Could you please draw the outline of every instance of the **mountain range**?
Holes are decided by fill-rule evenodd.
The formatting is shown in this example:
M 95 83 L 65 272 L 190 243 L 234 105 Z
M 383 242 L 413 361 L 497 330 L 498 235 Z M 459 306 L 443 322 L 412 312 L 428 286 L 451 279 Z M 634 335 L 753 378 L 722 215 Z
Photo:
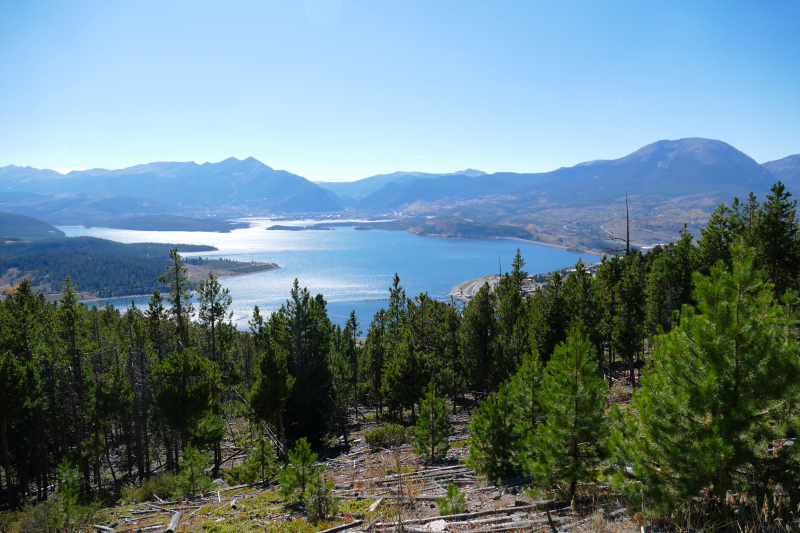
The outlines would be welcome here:
M 626 196 L 645 213 L 669 210 L 668 223 L 681 224 L 680 209 L 695 213 L 682 222 L 699 224 L 717 203 L 745 196 L 751 191 L 763 197 L 775 181 L 782 180 L 791 192 L 800 188 L 800 154 L 761 164 L 725 142 L 699 138 L 657 141 L 619 159 L 592 161 L 543 173 L 484 172 L 472 169 L 451 173 L 398 172 L 378 175 L 351 182 L 313 182 L 289 172 L 272 168 L 251 157 L 243 160 L 232 158 L 217 163 L 171 162 L 150 163 L 117 170 L 95 169 L 60 174 L 52 170 L 13 166 L 0 167 L 0 209 L 31 216 L 56 224 L 84 223 L 111 218 L 147 215 L 204 215 L 237 216 L 284 213 L 305 214 L 349 211 L 367 214 L 397 213 L 468 218 L 483 222 L 534 226 L 566 221 L 579 223 L 571 209 L 582 208 L 595 213 L 599 222 L 603 208 L 617 208 Z

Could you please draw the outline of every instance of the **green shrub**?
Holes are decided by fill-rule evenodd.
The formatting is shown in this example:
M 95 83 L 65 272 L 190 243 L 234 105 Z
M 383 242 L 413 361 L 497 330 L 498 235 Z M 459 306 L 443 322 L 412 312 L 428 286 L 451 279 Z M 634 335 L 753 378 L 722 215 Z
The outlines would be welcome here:
M 383 425 L 367 431 L 364 434 L 364 438 L 369 447 L 374 450 L 396 446 L 406 443 L 408 441 L 406 431 L 401 425 L 386 423 Z
M 122 500 L 127 503 L 134 502 L 140 502 L 152 500 L 156 496 L 161 499 L 166 499 L 170 498 L 177 488 L 176 478 L 172 472 L 163 472 L 145 481 L 139 487 L 126 487 L 122 489 Z
M 436 500 L 438 511 L 440 516 L 450 515 L 464 513 L 466 509 L 466 499 L 465 494 L 461 492 L 457 486 L 453 484 L 449 484 L 446 489 L 447 491 L 445 496 Z

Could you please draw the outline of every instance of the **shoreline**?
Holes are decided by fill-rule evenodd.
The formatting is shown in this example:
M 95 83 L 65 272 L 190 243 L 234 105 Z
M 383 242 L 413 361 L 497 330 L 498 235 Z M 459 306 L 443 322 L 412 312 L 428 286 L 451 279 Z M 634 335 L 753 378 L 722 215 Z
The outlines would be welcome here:
M 90 303 L 113 300 L 123 299 L 146 298 L 152 296 L 152 292 L 147 294 L 129 295 L 125 295 L 106 297 L 97 297 L 93 296 L 87 297 L 80 297 L 78 302 Z M 278 270 L 282 268 L 281 265 L 275 265 L 275 268 L 253 272 L 231 272 L 223 274 L 218 274 L 215 272 L 216 277 L 229 277 L 242 276 L 260 273 L 261 272 L 269 272 Z M 60 300 L 63 295 L 62 293 L 45 293 L 46 297 L 52 297 L 59 296 L 50 301 Z
M 422 235 L 414 233 L 406 229 L 405 231 L 419 237 L 424 237 L 446 239 L 471 240 L 511 240 L 556 248 L 576 253 L 585 253 L 602 257 L 603 253 L 599 251 L 594 251 L 589 249 L 579 248 L 571 248 L 567 246 L 549 243 L 516 237 L 484 237 L 480 236 L 468 237 L 462 237 L 450 236 L 442 234 L 424 234 Z

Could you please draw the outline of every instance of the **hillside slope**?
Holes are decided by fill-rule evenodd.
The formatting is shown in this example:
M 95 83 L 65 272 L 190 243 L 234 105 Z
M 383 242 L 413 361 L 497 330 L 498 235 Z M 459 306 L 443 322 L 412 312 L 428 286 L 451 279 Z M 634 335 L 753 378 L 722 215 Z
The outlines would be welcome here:
M 197 218 L 168 215 L 152 215 L 150 216 L 127 217 L 104 220 L 99 220 L 87 225 L 87 227 L 101 227 L 142 231 L 177 231 L 200 232 L 212 232 L 229 233 L 232 229 L 247 228 L 250 224 L 231 222 L 214 218 Z
M 21 240 L 25 241 L 30 240 L 51 239 L 65 236 L 64 233 L 51 225 L 41 220 L 23 215 L 5 212 L 0 212 L 0 239 Z
M 773 174 L 774 178 L 779 179 L 791 189 L 798 189 L 800 186 L 800 154 L 793 155 L 777 160 L 764 163 L 762 166 Z
M 417 203 L 455 202 L 503 195 L 522 196 L 534 196 L 536 202 L 570 203 L 575 205 L 604 203 L 627 194 L 666 198 L 700 194 L 715 198 L 746 195 L 750 191 L 765 192 L 775 180 L 771 172 L 728 144 L 714 140 L 690 138 L 673 141 L 658 141 L 620 159 L 593 161 L 545 173 L 527 174 L 503 172 L 479 176 L 450 175 L 431 179 L 415 180 L 400 187 L 388 186 L 367 196 L 356 204 L 359 209 L 399 209 Z

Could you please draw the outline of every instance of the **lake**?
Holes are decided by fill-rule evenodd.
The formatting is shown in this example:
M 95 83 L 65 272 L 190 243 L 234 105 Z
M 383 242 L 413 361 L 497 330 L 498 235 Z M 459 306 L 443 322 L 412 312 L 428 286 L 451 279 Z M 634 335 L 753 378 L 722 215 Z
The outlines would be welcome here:
M 356 311 L 361 327 L 365 332 L 375 313 L 389 302 L 368 300 L 387 298 L 394 274 L 398 273 L 409 297 L 426 291 L 432 296 L 447 297 L 454 286 L 469 279 L 498 272 L 498 256 L 505 272 L 509 270 L 517 248 L 521 249 L 529 273 L 547 272 L 572 266 L 581 258 L 586 262 L 596 262 L 600 258 L 591 254 L 570 252 L 563 249 L 508 239 L 447 239 L 415 236 L 404 231 L 356 230 L 348 226 L 329 231 L 266 231 L 269 225 L 310 225 L 317 221 L 272 221 L 265 219 L 246 219 L 252 227 L 227 233 L 134 231 L 103 228 L 59 227 L 69 237 L 92 236 L 124 243 L 151 242 L 214 245 L 219 251 L 199 254 L 205 257 L 223 257 L 241 261 L 274 262 L 281 266 L 280 270 L 221 278 L 222 285 L 229 289 L 233 300 L 233 317 L 239 329 L 246 329 L 254 306 L 258 305 L 264 315 L 276 310 L 286 301 L 295 278 L 313 294 L 322 293 L 327 301 L 330 320 L 343 325 L 352 310 Z M 123 307 L 131 301 L 115 299 L 110 302 Z M 147 298 L 139 298 L 136 305 L 146 306 Z

